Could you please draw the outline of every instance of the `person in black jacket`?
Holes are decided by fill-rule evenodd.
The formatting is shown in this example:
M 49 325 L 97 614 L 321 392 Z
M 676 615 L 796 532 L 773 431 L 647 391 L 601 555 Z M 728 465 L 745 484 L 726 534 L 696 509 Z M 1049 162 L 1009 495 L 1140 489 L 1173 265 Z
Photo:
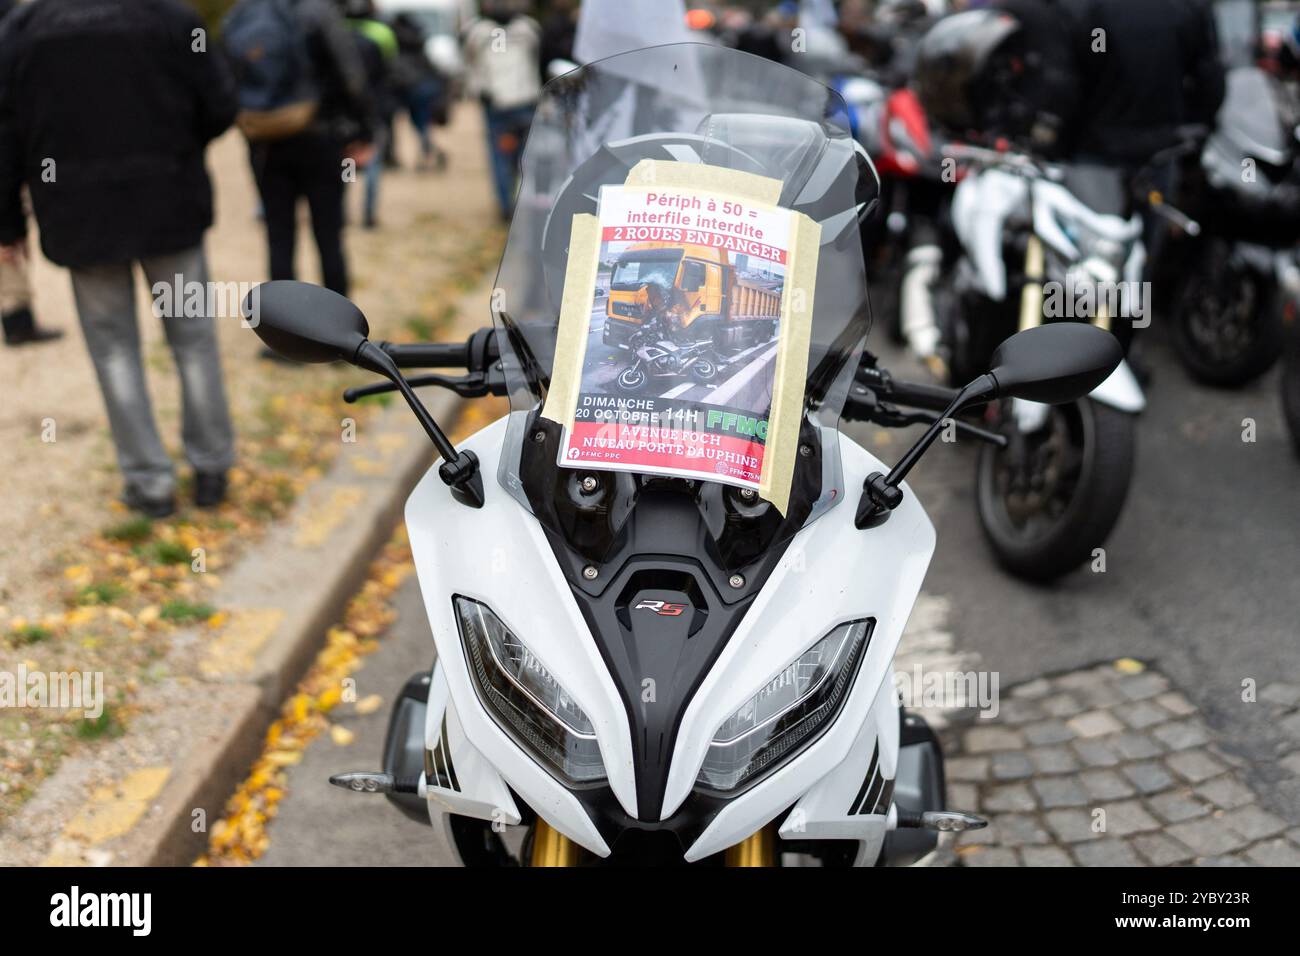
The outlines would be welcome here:
M 323 286 L 347 296 L 349 279 L 342 241 L 345 176 L 367 166 L 373 155 L 373 131 L 377 122 L 377 107 L 356 42 L 346 26 L 340 10 L 329 0 L 290 0 L 296 17 L 307 38 L 315 82 L 320 91 L 320 103 L 310 128 L 288 138 L 250 143 L 251 164 L 262 201 L 268 239 L 271 280 L 293 279 L 298 200 L 304 197 L 310 210 L 312 231 L 319 252 Z M 241 0 L 241 4 L 265 2 L 261 0 Z M 275 358 L 270 350 L 262 350 L 265 357 Z
M 1078 163 L 1118 167 L 1131 187 L 1140 176 L 1144 185 L 1178 200 L 1179 161 L 1159 153 L 1179 144 L 1190 127 L 1200 127 L 1208 136 L 1225 95 L 1226 80 L 1212 7 L 1206 0 L 1058 0 L 1065 7 L 1080 90 L 1076 119 L 1067 131 L 1071 157 Z M 1143 205 L 1144 239 L 1147 254 L 1146 279 L 1162 283 L 1176 275 L 1177 264 L 1163 254 L 1169 227 L 1149 206 Z M 1143 378 L 1148 374 L 1139 357 L 1129 356 Z
M 132 265 L 139 262 L 157 297 L 163 289 L 208 289 L 202 240 L 213 219 L 212 189 L 204 164 L 205 145 L 231 125 L 236 110 L 232 79 L 221 55 L 206 50 L 202 24 L 194 10 L 179 0 L 43 0 L 21 6 L 0 26 L 0 247 L 11 251 L 26 242 L 21 187 L 27 185 L 46 257 L 69 268 L 79 317 L 105 401 L 130 506 L 157 517 L 174 510 L 174 469 L 159 437 L 146 388 L 137 327 Z M 196 473 L 195 502 L 210 507 L 222 500 L 234 448 L 213 320 L 206 307 L 213 297 L 203 294 L 201 308 L 185 310 L 173 295 L 154 300 L 180 375 L 183 399 L 183 437 L 186 456 Z
M 62 332 L 37 326 L 31 307 L 31 293 L 28 273 L 29 264 L 25 242 L 0 247 L 0 324 L 5 344 L 9 346 L 19 346 L 56 340 L 62 337 Z M 16 0 L 0 0 L 0 23 L 17 7 Z
M 1080 80 L 1081 97 L 1076 122 L 1070 133 L 1075 153 L 1118 165 L 1137 166 L 1178 141 L 1179 128 L 1191 125 L 1212 126 L 1225 92 L 1225 77 L 1212 10 L 1204 0 L 1062 0 L 1070 19 L 1071 44 Z

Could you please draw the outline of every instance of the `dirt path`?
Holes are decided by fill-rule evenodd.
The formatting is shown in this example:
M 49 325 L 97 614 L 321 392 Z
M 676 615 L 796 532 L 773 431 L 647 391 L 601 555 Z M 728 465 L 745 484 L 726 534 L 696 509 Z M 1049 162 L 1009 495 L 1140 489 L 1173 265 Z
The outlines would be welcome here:
M 112 504 L 121 490 L 101 399 L 78 326 L 67 272 L 38 256 L 33 275 L 39 321 L 66 331 L 58 344 L 20 350 L 0 348 L 0 378 L 6 397 L 0 405 L 0 447 L 4 448 L 5 495 L 0 498 L 0 630 L 9 618 L 32 618 L 48 610 L 62 584 L 56 565 L 81 562 L 75 548 L 84 536 L 124 517 Z M 387 172 L 381 185 L 380 228 L 371 232 L 351 225 L 346 240 L 354 281 L 353 295 L 376 328 L 392 330 L 414 318 L 413 329 L 431 328 L 443 307 L 429 295 L 465 246 L 493 220 L 479 113 L 465 105 L 440 140 L 452 156 L 447 173 L 413 173 L 414 143 L 406 127 L 399 127 L 399 147 L 406 169 Z M 212 280 L 255 283 L 266 279 L 265 243 L 244 141 L 232 131 L 215 143 L 207 158 L 216 189 L 217 221 L 207 240 Z M 256 415 L 266 379 L 298 374 L 256 360 L 258 341 L 235 321 L 221 319 L 221 343 L 228 390 L 237 423 Z M 148 290 L 139 278 L 137 302 L 153 400 L 165 442 L 178 460 L 179 405 L 177 382 L 160 324 L 149 312 Z M 319 270 L 304 211 L 298 250 L 300 277 L 318 282 Z M 358 222 L 361 184 L 350 187 L 349 220 Z M 54 442 L 42 439 L 52 426 Z
M 339 430 L 341 414 L 364 423 L 375 407 L 339 405 L 340 389 L 373 378 L 348 368 L 286 366 L 259 359 L 260 341 L 235 318 L 217 320 L 239 450 L 228 503 L 216 512 L 197 512 L 184 501 L 188 469 L 181 464 L 182 506 L 176 517 L 153 523 L 133 516 L 117 501 L 121 488 L 101 398 L 79 329 L 66 272 L 40 259 L 33 270 L 39 321 L 68 332 L 59 344 L 24 350 L 0 349 L 0 381 L 7 392 L 0 411 L 6 493 L 0 500 L 0 672 L 104 672 L 111 705 L 97 722 L 75 719 L 54 708 L 0 711 L 0 823 L 69 755 L 97 740 L 129 733 L 140 689 L 164 681 L 177 630 L 205 622 L 216 634 L 226 621 L 219 590 L 221 578 L 327 467 L 347 439 Z M 488 320 L 486 298 L 481 315 L 457 315 L 455 306 L 497 261 L 503 232 L 496 224 L 479 111 L 472 104 L 461 107 L 440 138 L 451 159 L 446 173 L 414 173 L 414 134 L 399 124 L 398 150 L 404 169 L 387 172 L 381 187 L 378 230 L 349 227 L 346 240 L 353 280 L 352 295 L 368 317 L 374 337 L 399 340 L 462 335 Z M 217 223 L 206 239 L 212 281 L 253 285 L 266 279 L 265 241 L 243 139 L 231 132 L 214 144 L 207 158 L 216 188 Z M 155 412 L 168 449 L 180 462 L 178 382 L 144 279 L 137 281 L 137 308 Z M 299 233 L 299 277 L 316 281 L 320 273 L 304 210 Z M 349 219 L 359 221 L 362 186 L 349 189 Z M 204 552 L 207 567 L 193 569 L 191 555 Z

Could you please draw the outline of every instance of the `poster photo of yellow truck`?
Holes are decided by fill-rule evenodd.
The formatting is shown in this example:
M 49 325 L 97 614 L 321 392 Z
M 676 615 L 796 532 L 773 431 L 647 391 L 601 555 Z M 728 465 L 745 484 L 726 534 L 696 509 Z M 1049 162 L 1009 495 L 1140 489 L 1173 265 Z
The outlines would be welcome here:
M 785 275 L 783 265 L 709 245 L 676 241 L 603 243 L 583 378 L 584 391 L 666 398 L 715 405 L 738 405 L 761 408 L 770 403 Z

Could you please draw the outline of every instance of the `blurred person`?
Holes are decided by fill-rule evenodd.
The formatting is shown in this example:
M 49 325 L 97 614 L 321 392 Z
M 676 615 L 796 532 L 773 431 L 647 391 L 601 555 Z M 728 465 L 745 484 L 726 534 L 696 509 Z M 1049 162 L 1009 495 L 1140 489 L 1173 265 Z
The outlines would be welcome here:
M 580 7 L 574 45 L 574 57 L 581 65 L 644 47 L 687 42 L 700 42 L 700 37 L 688 28 L 684 0 L 584 0 Z
M 1117 165 L 1140 166 L 1156 153 L 1178 142 L 1178 128 L 1190 124 L 1212 126 L 1225 92 L 1225 78 L 1211 5 L 1204 0 L 1059 0 L 1069 19 L 1070 41 L 1082 96 L 1072 137 L 1077 153 Z M 1096 47 L 1104 41 L 1104 51 Z
M 445 125 L 447 117 L 448 81 L 431 62 L 425 50 L 427 36 L 418 21 L 408 13 L 399 13 L 394 19 L 392 27 L 399 48 L 393 72 L 396 92 L 416 132 L 420 148 L 419 168 L 428 168 L 433 165 L 440 169 L 447 167 L 447 155 L 434 141 L 431 127 L 437 123 Z
M 129 506 L 155 518 L 174 511 L 175 472 L 158 433 L 148 395 L 137 327 L 133 263 L 139 262 L 150 285 L 207 288 L 207 266 L 201 241 L 213 218 L 212 188 L 203 162 L 206 145 L 231 125 L 236 109 L 232 79 L 222 58 L 192 47 L 202 23 L 192 8 L 178 0 L 44 0 L 19 7 L 0 28 L 0 242 L 9 254 L 24 242 L 25 226 L 20 187 L 28 187 L 44 253 L 52 262 L 69 268 L 79 318 L 106 406 Z M 213 315 L 162 314 L 163 328 L 179 374 L 183 402 L 182 433 L 185 454 L 195 473 L 195 503 L 208 508 L 223 500 L 234 448 Z
M 578 4 L 575 0 L 553 0 L 550 11 L 542 23 L 539 63 L 541 71 L 541 79 L 543 83 L 548 79 L 547 71 L 551 63 L 556 60 L 573 61 L 577 26 Z
M 520 4 L 508 0 L 484 0 L 481 16 L 470 22 L 465 29 L 463 46 L 470 89 L 479 96 L 484 109 L 494 185 L 501 218 L 508 221 L 513 207 L 517 168 L 523 145 L 540 92 L 540 29 L 535 20 L 520 12 Z
M 1208 0 L 1059 0 L 1069 16 L 1070 39 L 1081 92 L 1075 121 L 1067 131 L 1067 144 L 1075 161 L 1119 167 L 1130 185 L 1141 172 L 1147 180 L 1143 185 L 1178 199 L 1179 159 L 1156 160 L 1157 154 L 1177 144 L 1188 126 L 1203 126 L 1202 139 L 1212 130 L 1227 87 L 1212 7 Z M 1178 266 L 1162 254 L 1170 226 L 1145 204 L 1141 208 L 1147 257 L 1146 280 L 1161 283 L 1175 278 Z M 1131 357 L 1136 371 L 1144 380 L 1150 372 L 1139 356 Z
M 61 331 L 42 328 L 36 325 L 31 306 L 31 294 L 29 278 L 29 263 L 25 242 L 0 248 L 0 324 L 6 346 L 16 346 L 57 340 L 63 336 Z M 17 6 L 16 0 L 0 0 L 0 24 Z
M 369 90 L 378 114 L 370 139 L 373 146 L 372 154 L 363 169 L 364 192 L 363 226 L 372 230 L 377 225 L 377 204 L 384 157 L 391 145 L 392 119 L 396 112 L 396 94 L 392 73 L 398 53 L 398 41 L 392 28 L 377 18 L 373 0 L 343 0 L 341 7 L 349 27 L 353 32 L 366 76 Z
M 241 0 L 223 19 L 222 40 L 237 80 L 241 109 L 237 119 L 249 142 L 251 163 L 262 204 L 269 246 L 269 268 L 271 280 L 295 279 L 294 259 L 298 200 L 305 199 L 310 210 L 312 231 L 319 254 L 323 286 L 347 296 L 350 281 L 342 241 L 345 184 L 352 168 L 364 168 L 374 152 L 372 141 L 378 113 L 356 43 L 339 10 L 328 0 Z M 263 357 L 274 358 L 274 354 L 263 348 Z
M 1065 6 L 1066 0 L 998 0 L 990 5 L 1011 14 L 1021 24 L 1021 37 L 1016 53 L 1024 58 L 1023 71 L 1024 81 L 1015 93 L 1023 102 L 1024 116 L 1017 132 L 1023 133 L 1035 152 L 1053 158 L 1063 158 L 1073 147 L 1070 127 L 1077 119 L 1083 90 L 1079 72 L 1074 61 L 1077 38 L 1069 27 L 1070 15 Z

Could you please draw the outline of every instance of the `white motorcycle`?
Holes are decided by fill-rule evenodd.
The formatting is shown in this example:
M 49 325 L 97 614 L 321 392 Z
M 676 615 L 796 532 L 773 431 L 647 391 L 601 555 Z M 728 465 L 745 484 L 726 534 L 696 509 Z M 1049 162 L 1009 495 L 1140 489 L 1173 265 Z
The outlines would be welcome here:
M 1151 305 L 1142 280 L 1146 256 L 1142 240 L 1143 226 L 1118 171 L 1098 166 L 1052 166 L 1024 154 L 953 144 L 942 152 L 968 169 L 952 196 L 951 219 L 958 252 L 946 264 L 937 245 L 929 256 L 914 255 L 901 289 L 902 325 L 913 352 L 959 382 L 985 365 L 997 344 L 1016 331 L 1058 321 L 1086 322 L 1129 341 L 1133 328 L 1145 326 Z M 1126 361 L 1115 372 L 1087 397 L 1057 408 L 1031 401 L 1004 402 L 989 410 L 986 421 L 1010 439 L 1004 448 L 982 448 L 975 481 L 981 527 L 999 562 L 1014 574 L 1032 580 L 1053 580 L 1090 560 L 1116 525 L 1134 469 L 1136 416 L 1145 408 L 1145 397 Z M 1176 210 L 1162 206 L 1164 216 L 1180 217 Z
M 858 230 L 877 189 L 873 170 L 835 117 L 843 107 L 836 94 L 788 68 L 723 48 L 684 44 L 635 51 L 589 65 L 546 85 L 536 120 L 558 135 L 531 138 L 522 163 L 525 183 L 561 167 L 548 203 L 518 208 L 499 272 L 493 325 L 459 346 L 371 343 L 365 319 L 351 302 L 316 286 L 278 281 L 259 287 L 256 330 L 265 343 L 290 358 L 314 362 L 344 360 L 387 379 L 350 395 L 399 390 L 443 456 L 407 501 L 406 520 L 437 653 L 432 669 L 411 679 L 394 707 L 381 772 L 338 773 L 331 782 L 358 792 L 383 794 L 431 829 L 448 854 L 467 865 L 859 864 L 910 862 L 933 849 L 938 832 L 984 825 L 977 817 L 945 810 L 942 753 L 924 720 L 899 710 L 891 663 L 935 544 L 934 528 L 902 480 L 951 415 L 996 397 L 1070 402 L 1110 375 L 1121 355 L 1113 337 L 1085 325 L 1035 328 L 1002 344 L 988 372 L 949 395 L 924 436 L 891 471 L 837 430 L 841 412 L 891 425 L 915 396 L 881 370 L 870 384 L 853 384 L 870 318 Z M 805 414 L 786 514 L 749 492 L 718 483 L 557 466 L 562 429 L 539 414 L 553 358 L 572 215 L 593 209 L 602 183 L 621 183 L 635 162 L 648 157 L 724 166 L 783 180 L 781 203 L 822 223 Z M 448 386 L 462 395 L 509 394 L 513 411 L 455 448 L 415 395 L 419 385 Z M 605 142 L 589 134 L 613 109 L 629 136 Z M 403 377 L 400 367 L 464 367 L 466 374 Z

